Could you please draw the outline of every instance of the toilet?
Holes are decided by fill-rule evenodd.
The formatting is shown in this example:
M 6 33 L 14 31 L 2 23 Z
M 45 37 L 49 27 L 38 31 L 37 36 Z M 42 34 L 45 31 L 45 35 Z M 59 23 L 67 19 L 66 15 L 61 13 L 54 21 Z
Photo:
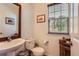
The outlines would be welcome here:
M 43 48 L 40 47 L 36 47 L 32 49 L 31 50 L 35 56 L 40 56 L 44 55 L 44 51 L 45 52 Z
M 35 41 L 32 39 L 28 39 L 30 40 L 26 40 L 26 49 L 31 50 L 34 56 L 43 56 L 45 52 L 45 50 L 41 47 L 37 47 L 39 46 L 35 47 Z

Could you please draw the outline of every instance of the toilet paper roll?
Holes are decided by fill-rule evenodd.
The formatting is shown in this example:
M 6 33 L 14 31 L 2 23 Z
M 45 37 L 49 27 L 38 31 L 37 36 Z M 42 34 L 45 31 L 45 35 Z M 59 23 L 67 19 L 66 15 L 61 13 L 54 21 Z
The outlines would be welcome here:
M 48 45 L 49 41 L 44 41 L 44 44 L 47 45 Z
M 44 41 L 44 45 L 46 42 L 48 41 Z

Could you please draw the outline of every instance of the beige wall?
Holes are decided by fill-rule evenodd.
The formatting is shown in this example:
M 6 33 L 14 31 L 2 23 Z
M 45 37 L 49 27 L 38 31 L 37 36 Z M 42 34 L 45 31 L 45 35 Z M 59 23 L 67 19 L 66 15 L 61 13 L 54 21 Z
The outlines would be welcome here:
M 79 38 L 75 37 L 72 37 L 72 43 L 73 45 L 71 47 L 71 55 L 74 56 L 79 56 Z
M 55 56 L 59 55 L 59 38 L 60 40 L 63 36 L 67 37 L 69 36 L 63 35 L 49 34 L 48 33 L 48 14 L 47 16 L 48 12 L 47 4 L 42 4 L 44 3 L 40 4 L 42 3 L 38 4 L 34 4 L 34 15 L 33 13 L 34 17 L 33 21 L 34 21 L 33 27 L 34 31 L 33 32 L 33 37 L 37 40 L 35 41 L 39 43 L 38 44 L 46 49 L 46 54 L 49 55 L 57 55 Z M 37 16 L 38 15 L 42 15 L 40 14 L 45 14 L 45 18 L 46 22 L 42 23 L 37 23 L 36 19 L 38 18 L 36 18 Z M 45 40 L 49 41 L 49 42 L 48 46 L 45 46 L 44 42 Z
M 21 19 L 22 27 L 21 25 L 22 29 L 21 27 L 22 33 L 21 31 L 22 38 L 26 39 L 30 37 L 32 37 L 33 27 L 33 17 L 32 13 L 33 15 L 32 9 L 32 5 L 27 3 L 28 4 L 21 4 L 22 8 L 22 21 Z

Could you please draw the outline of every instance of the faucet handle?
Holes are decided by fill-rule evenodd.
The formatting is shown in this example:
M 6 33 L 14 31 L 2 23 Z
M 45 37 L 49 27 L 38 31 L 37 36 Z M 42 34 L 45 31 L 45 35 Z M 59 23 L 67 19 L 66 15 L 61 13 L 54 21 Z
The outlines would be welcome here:
M 1 31 L 0 34 L 3 34 Z
M 8 36 L 7 40 L 9 41 L 13 40 L 11 38 L 11 36 Z

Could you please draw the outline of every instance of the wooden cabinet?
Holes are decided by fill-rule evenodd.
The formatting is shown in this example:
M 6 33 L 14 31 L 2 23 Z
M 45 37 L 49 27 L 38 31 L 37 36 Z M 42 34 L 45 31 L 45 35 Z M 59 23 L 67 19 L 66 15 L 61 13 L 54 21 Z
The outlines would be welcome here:
M 65 46 L 61 44 L 60 45 L 60 56 L 70 56 L 71 55 L 70 52 L 70 47 Z
M 72 45 L 70 41 L 68 43 L 67 40 L 59 40 L 60 53 L 60 56 L 70 56 L 71 54 L 71 45 Z

